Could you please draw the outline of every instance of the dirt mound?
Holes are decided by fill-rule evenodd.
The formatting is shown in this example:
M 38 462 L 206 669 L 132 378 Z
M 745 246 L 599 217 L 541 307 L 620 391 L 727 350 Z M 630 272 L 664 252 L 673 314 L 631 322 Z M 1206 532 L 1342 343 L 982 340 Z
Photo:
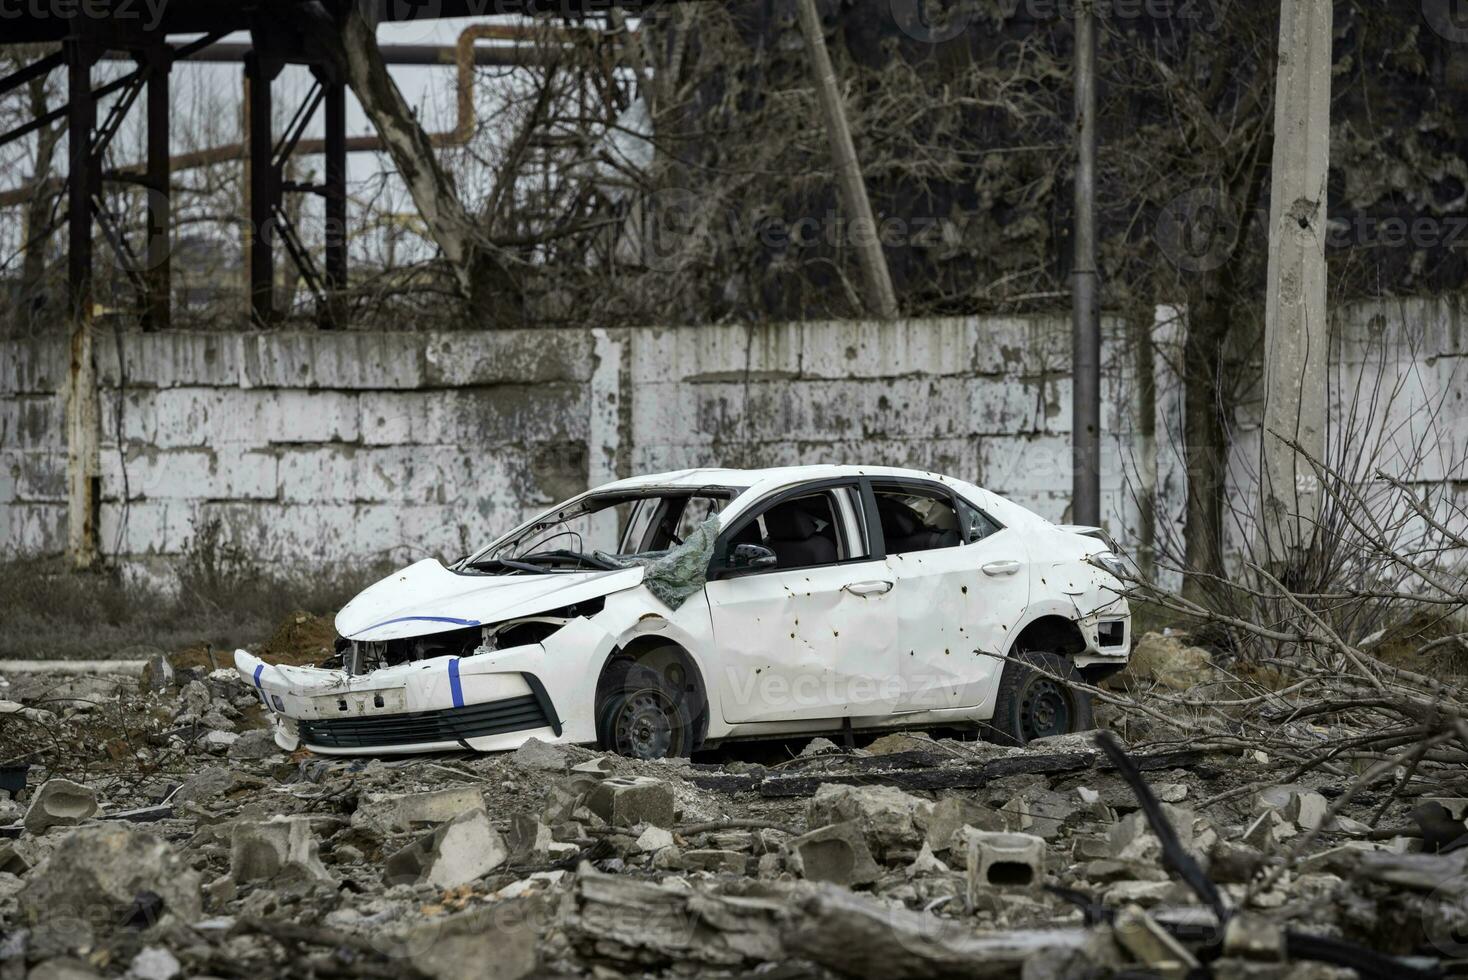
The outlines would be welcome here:
M 260 656 L 270 663 L 304 666 L 317 664 L 333 655 L 336 632 L 331 619 L 299 610 L 289 615 L 280 623 L 261 649 Z

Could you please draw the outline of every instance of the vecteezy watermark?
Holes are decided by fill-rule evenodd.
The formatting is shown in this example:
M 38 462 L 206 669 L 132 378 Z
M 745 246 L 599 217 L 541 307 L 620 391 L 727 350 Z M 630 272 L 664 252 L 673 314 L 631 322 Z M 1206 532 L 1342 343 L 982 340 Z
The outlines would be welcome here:
M 1178 195 L 1160 209 L 1152 235 L 1162 252 L 1177 268 L 1191 272 L 1208 272 L 1223 266 L 1241 245 L 1241 234 L 1252 235 L 1268 229 L 1269 213 L 1263 208 L 1241 213 L 1220 190 L 1199 188 Z M 1468 247 L 1468 215 L 1415 215 L 1411 216 L 1355 214 L 1343 217 L 1331 216 L 1325 224 L 1324 244 L 1327 249 L 1368 248 L 1409 248 L 1418 250 Z
M 1120 21 L 1141 19 L 1191 22 L 1211 33 L 1220 26 L 1222 19 L 1218 0 L 999 0 L 980 13 L 977 4 L 970 2 L 938 2 L 934 0 L 889 0 L 891 13 L 898 28 L 907 36 L 922 42 L 936 44 L 952 40 L 968 30 L 981 15 L 1001 22 L 1018 16 L 1030 21 L 1073 21 L 1078 3 L 1090 2 L 1095 15 L 1102 19 Z
M 1423 16 L 1432 31 L 1450 42 L 1459 43 L 1468 42 L 1468 0 L 1422 0 L 1421 8 Z
M 1423 924 L 1424 934 L 1431 945 L 1448 957 L 1457 959 L 1468 956 L 1468 875 L 1457 874 L 1440 881 L 1423 906 L 1427 911 Z
M 1326 242 L 1327 248 L 1342 248 L 1356 246 L 1396 248 L 1407 246 L 1417 249 L 1468 246 L 1468 216 L 1461 215 L 1439 216 L 1427 215 L 1408 217 L 1392 216 L 1382 217 L 1358 214 L 1345 219 L 1332 218 L 1327 222 Z
M 170 0 L 0 0 L 0 21 L 25 19 L 44 20 L 48 19 L 67 20 L 82 19 L 115 22 L 140 22 L 144 32 L 158 29 Z
M 1237 212 L 1228 198 L 1216 189 L 1199 188 L 1173 198 L 1161 209 L 1154 230 L 1154 239 L 1171 262 L 1179 268 L 1191 272 L 1207 272 L 1221 267 L 1228 261 L 1238 237 L 1240 225 Z
M 777 254 L 822 246 L 832 249 L 860 246 L 874 241 L 886 248 L 937 248 L 951 245 L 962 239 L 954 224 L 946 218 L 917 215 L 888 215 L 869 220 L 848 217 L 834 210 L 788 218 L 767 214 L 751 217 L 732 206 L 724 207 L 694 189 L 671 187 L 650 193 L 638 204 L 634 222 L 628 224 L 635 254 L 629 256 L 653 271 L 673 272 L 724 251 L 736 251 L 751 244 Z

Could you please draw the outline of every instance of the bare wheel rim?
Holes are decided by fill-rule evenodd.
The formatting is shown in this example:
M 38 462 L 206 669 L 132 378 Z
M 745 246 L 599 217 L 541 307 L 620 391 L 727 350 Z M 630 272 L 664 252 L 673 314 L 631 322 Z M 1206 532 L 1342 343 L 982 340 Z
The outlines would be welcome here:
M 1019 726 L 1021 735 L 1025 741 L 1044 737 L 1070 733 L 1074 711 L 1069 691 L 1049 678 L 1038 678 L 1026 686 L 1019 708 Z
M 648 760 L 667 758 L 671 753 L 677 728 L 672 702 L 664 693 L 651 689 L 643 689 L 633 693 L 624 700 L 613 719 L 614 746 L 619 755 Z

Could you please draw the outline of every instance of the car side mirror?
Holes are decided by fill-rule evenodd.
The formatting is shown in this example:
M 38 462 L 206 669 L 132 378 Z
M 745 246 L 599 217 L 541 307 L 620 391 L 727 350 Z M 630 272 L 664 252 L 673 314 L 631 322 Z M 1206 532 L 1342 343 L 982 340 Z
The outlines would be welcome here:
M 777 565 L 778 560 L 776 555 L 768 548 L 758 544 L 744 543 L 735 546 L 731 556 L 730 567 L 734 569 L 746 569 L 771 568 Z

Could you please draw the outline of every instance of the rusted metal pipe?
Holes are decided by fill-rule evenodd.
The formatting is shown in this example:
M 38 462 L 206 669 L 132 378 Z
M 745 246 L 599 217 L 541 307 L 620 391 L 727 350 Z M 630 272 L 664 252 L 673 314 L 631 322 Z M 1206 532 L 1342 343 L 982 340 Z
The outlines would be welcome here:
M 530 34 L 522 27 L 507 25 L 473 25 L 462 32 L 454 46 L 410 45 L 383 47 L 386 63 L 397 65 L 453 65 L 457 68 L 456 87 L 457 119 L 453 129 L 428 135 L 434 147 L 461 145 L 471 139 L 477 122 L 473 101 L 473 69 L 479 64 L 514 66 L 551 64 L 562 55 L 557 48 L 530 44 L 478 46 L 476 40 L 524 41 Z M 247 144 L 240 141 L 171 156 L 168 167 L 172 173 L 246 159 Z M 27 202 L 38 192 L 59 193 L 65 181 L 55 178 L 0 192 L 0 208 L 17 206 Z M 236 62 L 254 49 L 249 44 L 214 44 L 191 59 L 210 62 Z M 347 138 L 346 152 L 386 152 L 386 147 L 376 135 Z M 136 164 L 106 174 L 108 180 L 134 182 L 146 176 L 146 166 Z M 303 139 L 297 144 L 296 154 L 315 155 L 326 152 L 325 139 Z M 393 60 L 395 52 L 403 60 Z

